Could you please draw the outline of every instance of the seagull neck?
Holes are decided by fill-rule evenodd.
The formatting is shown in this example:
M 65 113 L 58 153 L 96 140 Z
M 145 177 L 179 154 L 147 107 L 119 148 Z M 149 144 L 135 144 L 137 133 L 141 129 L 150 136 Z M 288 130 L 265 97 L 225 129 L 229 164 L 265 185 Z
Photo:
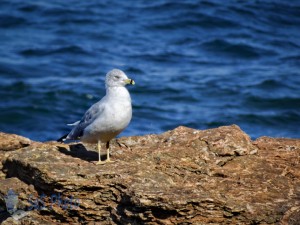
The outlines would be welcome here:
M 123 97 L 127 98 L 130 97 L 128 90 L 124 87 L 107 87 L 106 90 L 106 94 L 107 96 L 111 96 L 116 97 L 114 96 L 125 98 Z

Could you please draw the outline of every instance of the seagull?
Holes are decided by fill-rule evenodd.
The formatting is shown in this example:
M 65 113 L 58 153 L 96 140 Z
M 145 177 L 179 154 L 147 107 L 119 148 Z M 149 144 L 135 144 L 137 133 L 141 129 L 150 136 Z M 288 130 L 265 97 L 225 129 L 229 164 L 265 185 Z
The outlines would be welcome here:
M 118 69 L 113 69 L 106 74 L 105 87 L 106 85 L 106 95 L 99 101 L 90 107 L 85 113 L 81 120 L 69 125 L 74 126 L 71 132 L 56 141 L 75 140 L 79 140 L 85 143 L 97 143 L 99 158 L 97 164 L 104 164 L 107 162 L 112 162 L 110 159 L 110 154 L 109 145 L 110 141 L 124 130 L 130 122 L 132 117 L 132 109 L 131 98 L 129 92 L 125 86 L 128 84 L 133 85 L 135 84 L 134 80 L 128 78 L 124 72 Z M 105 161 L 101 161 L 101 142 L 106 144 L 107 157 Z

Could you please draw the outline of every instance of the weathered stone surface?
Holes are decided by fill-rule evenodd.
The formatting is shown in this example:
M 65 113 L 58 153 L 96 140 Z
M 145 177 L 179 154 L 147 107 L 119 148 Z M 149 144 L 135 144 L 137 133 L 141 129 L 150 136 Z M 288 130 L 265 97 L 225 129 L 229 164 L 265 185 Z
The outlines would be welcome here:
M 31 141 L 27 138 L 18 135 L 12 134 L 8 134 L 0 132 L 0 141 L 1 139 L 0 146 L 0 151 L 9 151 L 14 150 L 30 145 Z
M 13 151 L 21 148 L 27 146 L 29 146 L 31 142 L 29 139 L 18 135 L 12 134 L 5 134 L 7 133 L 0 132 L 0 160 L 5 159 L 9 153 L 6 151 Z M 2 171 L 2 163 L 0 163 L 0 180 L 4 178 L 6 176 Z
M 19 208 L 26 212 L 26 216 L 17 220 L 18 224 L 67 224 L 72 223 L 97 224 L 299 224 L 300 218 L 300 139 L 282 139 L 263 137 L 253 141 L 236 125 L 201 131 L 184 127 L 180 127 L 159 135 L 150 135 L 122 138 L 112 141 L 111 148 L 113 163 L 102 165 L 95 165 L 98 156 L 94 145 L 72 144 L 68 145 L 55 142 L 42 143 L 32 142 L 27 146 L 17 147 L 4 154 L 0 151 L 3 166 L 2 170 L 6 177 L 1 183 L 0 194 L 4 195 L 10 187 L 19 193 L 20 204 Z M 2 218 L 3 223 L 10 224 L 17 221 L 9 216 Z M 39 204 L 35 204 L 35 200 L 39 200 Z M 3 207 L 3 197 L 0 203 Z M 58 199 L 62 200 L 60 206 Z

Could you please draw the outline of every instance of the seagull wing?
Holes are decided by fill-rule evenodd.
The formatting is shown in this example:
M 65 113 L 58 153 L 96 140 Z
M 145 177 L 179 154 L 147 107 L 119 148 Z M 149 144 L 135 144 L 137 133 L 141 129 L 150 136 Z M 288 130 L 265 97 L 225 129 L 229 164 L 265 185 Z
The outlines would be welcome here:
M 90 107 L 86 112 L 80 121 L 78 121 L 71 125 L 75 126 L 71 131 L 66 138 L 67 139 L 73 140 L 80 139 L 83 135 L 85 128 L 88 126 L 96 119 L 100 116 L 104 109 L 104 105 L 102 104 L 103 100 L 102 98 L 101 100 Z

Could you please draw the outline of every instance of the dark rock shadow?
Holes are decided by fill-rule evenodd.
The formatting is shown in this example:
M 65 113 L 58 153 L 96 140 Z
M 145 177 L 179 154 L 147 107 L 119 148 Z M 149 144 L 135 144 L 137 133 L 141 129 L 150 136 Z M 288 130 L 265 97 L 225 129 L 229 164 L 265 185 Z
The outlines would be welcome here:
M 79 158 L 81 159 L 89 162 L 94 161 L 98 161 L 98 153 L 94 151 L 88 151 L 83 144 L 72 144 L 74 145 L 69 145 L 70 149 L 70 150 L 64 147 L 58 146 L 57 147 L 60 152 L 64 154 L 69 155 L 73 157 Z
M 4 221 L 11 216 L 7 211 L 4 211 L 0 212 L 0 223 L 1 225 L 3 221 Z

